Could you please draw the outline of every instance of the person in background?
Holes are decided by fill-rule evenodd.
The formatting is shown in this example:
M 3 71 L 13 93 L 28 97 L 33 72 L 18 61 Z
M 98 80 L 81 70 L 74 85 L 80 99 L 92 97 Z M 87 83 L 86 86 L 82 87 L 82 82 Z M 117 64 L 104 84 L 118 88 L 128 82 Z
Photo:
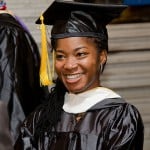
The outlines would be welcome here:
M 11 133 L 14 140 L 13 142 L 14 144 L 18 136 L 18 129 L 20 125 L 27 115 L 33 111 L 36 107 L 38 105 L 41 103 L 40 99 L 44 96 L 45 88 L 41 87 L 40 86 L 39 74 L 40 58 L 39 50 L 37 45 L 31 34 L 29 32 L 26 27 L 22 25 L 22 24 L 15 15 L 10 12 L 7 8 L 6 1 L 0 0 L 0 99 L 8 104 L 8 111 L 10 119 L 10 123 Z
M 51 32 L 51 44 L 53 52 L 55 52 L 55 68 L 57 75 L 54 87 L 51 89 L 48 101 L 40 106 L 26 118 L 20 129 L 20 135 L 15 145 L 15 150 L 25 149 L 54 150 L 134 150 L 143 150 L 144 128 L 141 116 L 136 107 L 126 102 L 120 95 L 101 84 L 101 76 L 107 61 L 108 45 L 108 35 L 106 26 L 112 19 L 117 17 L 127 7 L 123 5 L 100 4 L 86 3 L 62 1 L 54 1 L 50 6 L 36 22 L 53 26 Z M 44 21 L 42 18 L 43 15 Z
M 9 126 L 9 118 L 8 113 L 7 106 L 4 102 L 0 101 L 0 150 L 13 150 L 12 139 Z

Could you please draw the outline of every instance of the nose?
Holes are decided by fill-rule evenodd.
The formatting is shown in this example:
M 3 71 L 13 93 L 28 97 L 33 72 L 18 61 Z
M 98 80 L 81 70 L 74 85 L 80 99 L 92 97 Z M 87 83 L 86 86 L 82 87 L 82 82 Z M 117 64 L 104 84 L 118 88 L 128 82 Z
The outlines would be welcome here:
M 75 69 L 77 66 L 77 62 L 74 58 L 70 57 L 72 58 L 67 58 L 64 64 L 64 69 L 70 69 L 68 70 Z

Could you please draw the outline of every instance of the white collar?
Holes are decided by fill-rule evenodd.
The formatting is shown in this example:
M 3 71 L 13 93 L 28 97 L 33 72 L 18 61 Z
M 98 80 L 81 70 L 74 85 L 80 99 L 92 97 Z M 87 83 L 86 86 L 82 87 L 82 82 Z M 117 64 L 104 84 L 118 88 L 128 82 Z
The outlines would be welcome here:
M 110 98 L 120 98 L 120 95 L 117 94 L 113 91 L 107 88 L 102 87 L 99 87 L 95 88 L 91 90 L 89 90 L 85 92 L 77 94 L 70 93 L 66 93 L 65 95 L 65 99 L 63 107 L 63 110 L 66 112 L 75 114 L 85 112 L 90 108 L 96 104 L 97 103 L 105 99 Z

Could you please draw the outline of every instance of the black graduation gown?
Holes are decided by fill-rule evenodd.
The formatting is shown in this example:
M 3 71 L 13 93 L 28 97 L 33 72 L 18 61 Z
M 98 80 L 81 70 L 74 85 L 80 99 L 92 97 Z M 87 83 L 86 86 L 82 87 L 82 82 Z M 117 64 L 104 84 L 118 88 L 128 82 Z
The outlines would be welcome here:
M 143 150 L 144 129 L 142 120 L 138 111 L 134 106 L 125 102 L 122 99 L 118 98 L 116 99 L 106 99 L 98 103 L 86 112 L 82 118 L 77 122 L 74 114 L 67 113 L 63 111 L 62 112 L 61 120 L 58 124 L 56 128 L 56 132 L 52 132 L 52 136 L 49 138 L 46 133 L 44 138 L 39 139 L 38 144 L 36 142 L 36 146 L 33 145 L 34 141 L 34 136 L 36 122 L 37 122 L 40 115 L 40 110 L 37 110 L 26 119 L 21 129 L 21 134 L 15 146 L 15 150 L 19 150 L 22 149 L 27 150 L 27 148 L 42 150 Z
M 12 142 L 11 137 L 11 136 L 9 128 L 9 119 L 8 115 L 7 106 L 4 102 L 0 101 L 0 150 L 13 150 Z
M 26 31 L 16 20 L 16 19 L 9 14 L 2 13 L 0 16 L 0 100 L 4 101 L 8 103 L 11 125 L 11 131 L 13 136 L 13 140 L 17 138 L 18 131 L 18 127 L 22 122 L 25 118 L 25 116 L 32 112 L 39 103 L 40 105 L 40 99 L 44 92 L 43 88 L 40 87 L 39 73 L 40 59 L 39 51 L 37 45 L 29 32 Z

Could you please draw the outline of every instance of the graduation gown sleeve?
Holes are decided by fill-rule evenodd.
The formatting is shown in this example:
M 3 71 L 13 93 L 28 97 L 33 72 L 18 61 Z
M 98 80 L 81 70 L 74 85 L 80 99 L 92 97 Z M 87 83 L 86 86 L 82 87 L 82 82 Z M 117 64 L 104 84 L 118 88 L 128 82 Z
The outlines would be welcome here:
M 112 119 L 110 119 L 108 124 L 107 125 L 107 130 L 105 134 L 104 135 L 103 140 L 102 149 L 108 150 L 143 150 L 144 133 L 144 129 L 143 122 L 140 115 L 138 111 L 134 106 L 127 104 L 125 104 L 123 108 L 124 109 L 119 109 L 115 111 L 112 117 Z M 100 150 L 102 150 L 101 149 L 97 148 Z M 99 138 L 101 138 L 100 136 Z

